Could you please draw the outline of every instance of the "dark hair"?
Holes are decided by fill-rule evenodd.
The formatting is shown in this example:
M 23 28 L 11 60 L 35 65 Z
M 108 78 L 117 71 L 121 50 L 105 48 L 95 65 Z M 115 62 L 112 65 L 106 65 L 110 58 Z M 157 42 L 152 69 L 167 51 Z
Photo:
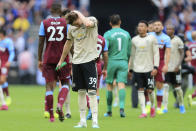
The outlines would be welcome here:
M 148 25 L 151 24 L 152 24 L 156 21 L 154 20 L 150 20 L 149 22 L 148 20 Z
M 61 12 L 61 4 L 58 2 L 54 2 L 51 7 L 51 13 L 54 14 L 59 14 L 60 16 Z
M 71 12 L 66 15 L 67 24 L 71 24 L 72 25 L 74 21 L 76 21 L 78 18 L 78 14 L 74 12 Z
M 153 23 L 158 22 L 159 22 L 163 25 L 162 21 L 158 19 L 156 21 L 155 19 Z
M 110 23 L 113 25 L 118 25 L 121 20 L 120 15 L 116 14 L 112 14 L 114 15 L 110 16 Z
M 6 35 L 6 31 L 5 30 L 1 28 L 0 30 L 0 34 L 3 34 L 5 36 Z
M 139 21 L 139 23 L 144 23 L 148 28 L 148 22 L 144 20 L 140 20 L 142 21 Z
M 61 16 L 64 16 L 71 12 L 71 10 L 69 9 L 65 9 L 61 12 Z

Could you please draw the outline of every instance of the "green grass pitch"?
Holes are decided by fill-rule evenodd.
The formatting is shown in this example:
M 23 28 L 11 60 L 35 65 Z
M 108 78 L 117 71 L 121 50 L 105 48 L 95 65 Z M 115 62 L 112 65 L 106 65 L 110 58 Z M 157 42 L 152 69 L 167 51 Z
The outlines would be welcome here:
M 37 86 L 32 86 L 10 85 L 10 91 L 12 99 L 12 105 L 10 106 L 8 111 L 0 111 L 0 131 L 75 131 L 80 130 L 80 131 L 84 130 L 86 131 L 90 130 L 111 131 L 196 131 L 196 106 L 192 106 L 191 108 L 187 106 L 187 100 L 185 98 L 186 114 L 180 114 L 178 110 L 173 108 L 173 104 L 174 100 L 173 96 L 170 91 L 169 102 L 169 113 L 162 115 L 158 115 L 154 118 L 139 119 L 138 117 L 141 113 L 140 109 L 135 109 L 131 108 L 130 97 L 130 88 L 127 88 L 126 97 L 126 105 L 125 110 L 126 114 L 126 118 L 120 118 L 119 113 L 119 107 L 113 108 L 113 116 L 110 118 L 105 118 L 103 115 L 106 110 L 105 89 L 101 89 L 100 92 L 101 97 L 99 107 L 99 121 L 100 129 L 91 129 L 91 121 L 87 122 L 88 126 L 87 129 L 75 129 L 72 127 L 79 122 L 79 114 L 77 98 L 77 93 L 71 92 L 71 104 L 72 118 L 64 120 L 64 122 L 59 122 L 58 118 L 54 123 L 50 123 L 48 120 L 43 117 L 44 105 L 44 101 L 45 87 Z M 56 108 L 56 104 L 58 88 L 57 90 L 56 88 L 54 98 L 55 100 L 54 109 Z M 192 92 L 194 91 L 188 91 L 187 94 Z

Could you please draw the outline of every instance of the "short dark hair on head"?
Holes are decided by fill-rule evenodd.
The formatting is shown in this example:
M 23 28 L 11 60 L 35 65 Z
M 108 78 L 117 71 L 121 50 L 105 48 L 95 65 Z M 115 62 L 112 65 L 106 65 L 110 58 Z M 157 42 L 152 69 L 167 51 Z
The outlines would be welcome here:
M 114 15 L 110 16 L 110 23 L 113 25 L 118 25 L 121 20 L 120 15 L 116 14 L 112 14 Z
M 148 20 L 148 25 L 151 24 L 152 24 L 156 21 L 154 20 L 150 20 L 149 22 Z
M 158 22 L 159 22 L 163 25 L 162 21 L 158 19 L 156 21 L 155 19 L 153 23 Z
M 62 9 L 61 16 L 64 16 L 71 12 L 71 10 L 69 9 L 64 9 L 63 11 Z
M 58 2 L 54 2 L 51 7 L 51 13 L 54 14 L 59 14 L 60 16 L 61 12 L 61 4 Z
M 6 31 L 2 28 L 0 28 L 0 34 L 3 34 L 5 36 L 6 35 Z
M 72 25 L 74 21 L 76 21 L 78 18 L 78 14 L 74 12 L 71 12 L 66 15 L 67 24 L 71 24 Z
M 142 21 L 139 21 L 139 23 L 144 23 L 148 28 L 148 22 L 144 20 L 140 20 Z

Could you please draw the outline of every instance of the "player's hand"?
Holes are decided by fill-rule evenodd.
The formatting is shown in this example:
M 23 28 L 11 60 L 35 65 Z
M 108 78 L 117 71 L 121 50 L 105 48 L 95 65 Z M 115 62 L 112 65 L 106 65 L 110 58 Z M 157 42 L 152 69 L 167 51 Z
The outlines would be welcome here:
M 60 69 L 60 68 L 62 64 L 62 62 L 60 60 L 59 63 L 58 63 L 56 68 Z
M 152 76 L 156 76 L 157 74 L 157 69 L 153 69 L 151 73 Z
M 168 69 L 168 65 L 164 65 L 162 69 L 162 71 L 164 74 L 167 73 Z
M 174 71 L 174 72 L 178 72 L 180 70 L 178 66 L 177 66 Z
M 41 72 L 43 67 L 43 62 L 42 61 L 38 61 L 38 67 Z
M 103 80 L 105 80 L 107 75 L 107 70 L 103 69 L 102 72 L 103 76 Z
M 11 64 L 12 63 L 8 62 L 4 65 L 8 68 L 9 68 Z
M 128 79 L 130 79 L 131 81 L 132 77 L 132 73 L 130 72 L 128 72 Z

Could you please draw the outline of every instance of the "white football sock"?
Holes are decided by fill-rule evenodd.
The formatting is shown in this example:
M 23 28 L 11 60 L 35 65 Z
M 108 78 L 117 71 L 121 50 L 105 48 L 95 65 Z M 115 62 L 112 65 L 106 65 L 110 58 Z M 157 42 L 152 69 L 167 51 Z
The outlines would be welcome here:
M 70 90 L 69 93 L 67 95 L 65 103 L 66 114 L 71 114 L 70 105 Z
M 163 86 L 164 92 L 163 97 L 163 101 L 164 109 L 167 109 L 168 108 L 168 104 L 169 90 L 169 85 L 168 84 L 164 84 Z
M 92 117 L 93 123 L 99 124 L 98 123 L 98 102 L 97 101 L 96 90 L 89 90 L 88 93 L 90 108 L 92 113 Z
M 146 114 L 145 105 L 145 98 L 144 91 L 138 91 L 138 96 L 141 108 L 143 114 Z
M 184 105 L 183 92 L 180 86 L 176 88 L 175 88 L 177 95 L 178 101 L 180 106 Z
M 80 113 L 80 120 L 81 122 L 85 122 L 86 124 L 86 109 L 87 105 L 86 96 L 86 90 L 82 89 L 81 89 L 79 90 L 78 91 L 78 102 Z
M 6 105 L 6 103 L 4 97 L 3 90 L 2 89 L 2 85 L 0 85 L 0 98 L 2 105 Z

